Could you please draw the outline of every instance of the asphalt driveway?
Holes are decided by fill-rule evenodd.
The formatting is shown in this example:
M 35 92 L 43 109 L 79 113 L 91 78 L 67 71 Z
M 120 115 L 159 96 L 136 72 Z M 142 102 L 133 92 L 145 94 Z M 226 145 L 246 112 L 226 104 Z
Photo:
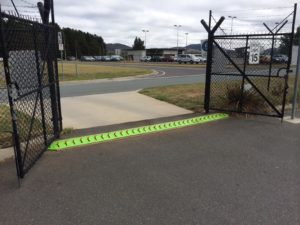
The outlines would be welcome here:
M 202 125 L 110 142 L 59 152 L 47 152 L 24 179 L 21 189 L 16 187 L 15 174 L 12 160 L 0 165 L 0 225 L 54 225 L 80 225 L 113 225 L 133 225 L 137 224 L 154 225 L 269 225 L 300 225 L 300 125 L 281 123 L 278 119 L 260 118 L 237 119 L 235 118 Z M 74 135 L 100 131 L 116 128 L 110 127 L 78 131 Z M 124 124 L 123 127 L 141 124 Z M 148 125 L 154 121 L 147 121 Z

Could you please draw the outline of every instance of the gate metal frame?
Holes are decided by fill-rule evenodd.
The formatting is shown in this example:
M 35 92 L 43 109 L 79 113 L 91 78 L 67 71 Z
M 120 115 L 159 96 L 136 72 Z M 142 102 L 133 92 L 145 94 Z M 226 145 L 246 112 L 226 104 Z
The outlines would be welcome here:
M 60 96 L 57 59 L 58 46 L 57 41 L 57 27 L 54 20 L 53 1 L 51 7 L 52 23 L 43 23 L 2 12 L 0 7 L 0 46 L 3 53 L 3 64 L 8 95 L 8 101 L 12 120 L 13 138 L 17 175 L 20 179 L 24 176 L 47 149 L 51 142 L 58 138 L 62 129 L 62 122 Z M 12 78 L 11 70 L 16 70 L 20 62 L 20 57 L 13 58 L 13 52 L 19 52 L 23 57 L 28 57 L 29 52 L 34 52 L 34 60 L 29 61 L 36 66 L 34 68 L 28 65 L 30 72 L 20 71 L 16 72 L 19 74 L 30 76 L 37 85 L 26 83 L 29 86 L 25 88 L 17 80 Z M 19 44 L 20 40 L 24 40 L 21 35 L 26 35 L 33 38 L 29 40 L 30 45 L 26 46 Z M 22 118 L 21 114 L 22 110 L 26 111 L 26 117 L 30 117 L 30 120 Z M 17 27 L 7 27 L 10 22 Z M 37 134 L 33 135 L 33 129 L 37 130 Z M 17 44 L 12 43 L 14 40 Z M 34 126 L 38 126 L 38 129 Z M 34 102 L 34 104 L 29 103 Z
M 292 30 L 290 33 L 280 33 L 279 31 L 286 25 L 287 21 L 284 21 L 275 33 L 264 23 L 263 24 L 267 29 L 270 32 L 266 34 L 254 34 L 232 35 L 215 35 L 215 33 L 221 25 L 226 18 L 222 16 L 216 23 L 214 27 L 211 26 L 212 11 L 209 12 L 209 25 L 203 20 L 200 21 L 208 33 L 208 42 L 207 61 L 206 74 L 205 91 L 204 108 L 207 114 L 210 110 L 231 112 L 276 117 L 283 118 L 285 112 L 286 96 L 288 92 L 288 77 L 290 72 L 291 72 L 290 68 L 292 55 L 292 50 L 294 35 L 296 14 L 297 8 L 297 4 L 295 4 L 293 13 Z M 268 78 L 268 91 L 270 86 L 270 82 L 272 78 L 280 79 L 280 78 L 284 79 L 284 89 L 283 93 L 282 100 L 281 110 L 277 109 L 278 107 L 272 103 L 252 81 L 249 77 L 262 77 L 262 75 L 247 74 L 246 70 L 247 62 L 247 50 L 249 47 L 249 39 L 254 38 L 258 38 L 261 37 L 272 37 L 271 61 L 270 59 Z M 222 107 L 211 107 L 212 76 L 219 76 L 217 75 L 226 76 L 238 76 L 242 77 L 241 90 L 241 95 L 239 105 L 236 110 L 221 109 Z M 279 77 L 279 70 L 276 76 L 271 74 L 273 60 L 274 50 L 274 41 L 277 36 L 282 36 L 284 35 L 289 36 L 290 40 L 288 55 L 288 60 L 287 65 L 284 69 L 285 69 L 286 73 L 283 77 Z M 270 114 L 258 112 L 246 112 L 242 110 L 243 99 L 244 91 L 245 93 L 244 86 L 246 80 L 260 96 L 264 99 L 268 106 L 272 108 L 276 114 Z M 215 41 L 221 39 L 246 39 L 246 43 L 242 69 L 233 61 L 228 53 Z M 213 48 L 217 48 L 234 67 L 240 74 L 230 74 L 220 73 L 220 74 L 212 72 L 213 58 Z

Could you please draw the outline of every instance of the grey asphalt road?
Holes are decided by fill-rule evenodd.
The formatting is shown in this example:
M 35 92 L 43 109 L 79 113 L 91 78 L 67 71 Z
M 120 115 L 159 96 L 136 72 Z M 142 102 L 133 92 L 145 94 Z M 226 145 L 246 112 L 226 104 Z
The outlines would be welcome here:
M 190 75 L 201 74 L 205 74 L 206 68 L 202 65 L 198 65 L 196 64 L 192 65 L 180 66 L 175 63 L 169 65 L 165 63 L 166 64 L 156 63 L 134 63 L 130 64 L 114 63 L 99 63 L 102 65 L 114 66 L 127 67 L 144 68 L 153 69 L 159 71 L 164 71 L 165 73 L 164 77 L 181 76 Z
M 109 93 L 120 92 L 132 91 L 150 87 L 155 87 L 168 85 L 183 84 L 196 83 L 205 81 L 205 75 L 185 75 L 187 76 L 173 77 L 152 77 L 140 79 L 137 79 L 122 81 L 94 82 L 90 83 L 78 83 L 66 84 L 62 83 L 60 86 L 61 93 L 61 97 L 68 97 L 88 95 Z
M 205 68 L 201 68 L 196 66 L 183 67 L 171 66 L 158 66 L 138 64 L 125 64 L 108 63 L 104 64 L 109 66 L 114 65 L 128 67 L 144 67 L 153 69 L 158 71 L 158 75 L 150 76 L 146 78 L 140 79 L 141 78 L 123 81 L 119 81 L 113 80 L 106 82 L 88 82 L 90 83 L 83 82 L 71 83 L 66 83 L 62 82 L 60 85 L 61 97 L 69 97 L 99 94 L 120 92 L 133 91 L 145 88 L 179 84 L 187 84 L 191 83 L 204 82 L 205 78 L 203 74 L 205 74 Z M 4 97 L 0 101 L 3 102 L 7 101 L 6 96 L 6 89 L 0 89 L 0 95 Z
M 88 95 L 120 92 L 133 91 L 145 88 L 179 84 L 185 84 L 203 82 L 205 81 L 205 68 L 197 67 L 197 65 L 185 67 L 171 66 L 162 65 L 138 64 L 107 63 L 103 63 L 100 65 L 106 65 L 110 66 L 113 65 L 127 67 L 135 67 L 150 68 L 154 70 L 158 71 L 158 75 L 156 75 L 141 79 L 134 79 L 122 81 L 114 81 L 114 80 L 106 82 L 77 83 L 68 84 L 64 83 L 61 83 L 60 88 L 62 97 L 70 97 Z
M 277 119 L 262 118 L 258 119 L 232 119 L 160 133 L 126 139 L 59 152 L 47 152 L 25 178 L 19 190 L 16 184 L 13 160 L 0 165 L 0 224 L 7 225 L 69 225 L 128 225 L 238 225 L 300 225 L 300 177 L 299 125 L 283 124 Z M 102 128 L 82 131 L 81 134 L 102 131 Z M 119 127 L 142 125 L 142 123 L 118 125 Z M 143 124 L 148 124 L 156 121 L 148 121 Z

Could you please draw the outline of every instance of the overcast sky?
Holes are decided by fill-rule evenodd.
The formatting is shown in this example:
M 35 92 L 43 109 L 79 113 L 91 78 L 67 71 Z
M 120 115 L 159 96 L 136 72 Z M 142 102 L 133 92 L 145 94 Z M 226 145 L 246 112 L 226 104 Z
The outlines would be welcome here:
M 231 32 L 231 20 L 227 18 L 229 15 L 238 17 L 233 22 L 233 33 L 254 32 L 262 32 L 266 29 L 261 25 L 263 21 L 271 26 L 280 21 L 293 10 L 294 1 L 290 0 L 273 0 L 269 1 L 255 0 L 225 0 L 221 1 L 201 0 L 104 0 L 55 0 L 55 6 L 56 20 L 59 25 L 63 27 L 69 27 L 97 34 L 102 36 L 106 43 L 121 43 L 132 46 L 135 36 L 141 37 L 144 41 L 144 34 L 141 29 L 150 30 L 147 34 L 147 47 L 172 47 L 176 46 L 176 29 L 173 24 L 179 24 L 183 26 L 179 29 L 179 46 L 185 46 L 186 38 L 185 33 L 188 33 L 188 44 L 198 43 L 207 36 L 206 32 L 200 23 L 201 18 L 207 20 L 209 9 L 213 10 L 214 17 L 218 19 L 221 15 L 226 16 L 226 20 L 223 25 L 224 30 L 227 34 Z M 17 5 L 37 4 L 35 0 L 15 0 Z M 6 0 L 0 0 L 3 4 L 8 5 L 10 1 Z M 297 22 L 298 26 L 300 20 L 298 15 Z

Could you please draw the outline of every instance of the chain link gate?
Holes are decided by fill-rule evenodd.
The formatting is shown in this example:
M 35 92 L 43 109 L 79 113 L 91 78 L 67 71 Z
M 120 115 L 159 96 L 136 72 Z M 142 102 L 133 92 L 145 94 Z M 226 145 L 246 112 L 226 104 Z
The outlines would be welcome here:
M 2 53 L 3 61 L 0 66 L 1 79 L 0 102 L 1 116 L 6 125 L 0 133 L 0 137 L 6 132 L 12 132 L 14 146 L 18 177 L 23 178 L 28 171 L 48 147 L 54 139 L 58 138 L 60 132 L 62 128 L 61 117 L 59 85 L 58 78 L 56 53 L 57 55 L 57 32 L 56 28 L 53 24 L 45 24 L 11 15 L 0 11 L 0 52 Z M 7 122 L 12 120 L 12 125 Z
M 215 33 L 225 19 L 222 16 L 213 28 L 207 25 L 204 20 L 200 21 L 208 33 L 208 42 L 207 65 L 206 78 L 205 101 L 205 111 L 214 110 L 268 116 L 283 118 L 285 110 L 286 98 L 288 87 L 288 77 L 290 70 L 295 19 L 296 15 L 296 6 L 295 4 L 293 15 L 293 22 L 291 31 L 287 33 L 285 32 L 280 33 L 280 30 L 286 25 L 287 21 L 283 22 L 279 28 L 274 32 L 265 25 L 269 33 L 261 34 L 223 35 L 215 35 Z M 280 42 L 285 37 L 288 43 L 286 50 L 287 57 L 279 58 L 275 56 L 275 49 L 276 43 Z M 262 54 L 263 50 L 268 53 Z

